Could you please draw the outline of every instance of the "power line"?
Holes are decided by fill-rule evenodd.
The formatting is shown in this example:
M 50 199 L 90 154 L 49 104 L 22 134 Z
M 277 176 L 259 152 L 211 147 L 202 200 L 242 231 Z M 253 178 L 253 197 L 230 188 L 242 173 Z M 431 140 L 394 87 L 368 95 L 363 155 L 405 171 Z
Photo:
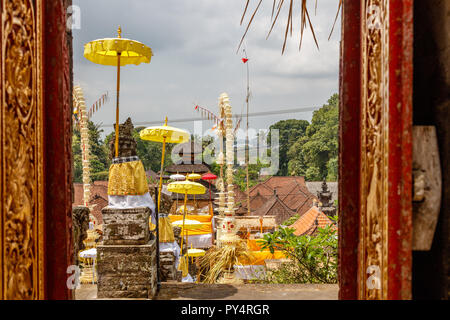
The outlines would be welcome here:
M 278 110 L 263 112 L 249 113 L 249 117 L 265 116 L 282 114 L 295 113 L 307 112 L 314 111 L 321 107 L 301 107 L 303 108 L 298 108 Z M 202 118 L 184 118 L 182 119 L 175 119 L 169 120 L 169 123 L 175 123 L 197 121 L 209 121 Z M 136 126 L 161 125 L 162 121 L 150 121 L 146 122 L 137 122 L 133 125 Z M 98 127 L 114 127 L 114 124 L 102 124 Z M 231 117 L 238 118 L 242 116 L 236 114 Z

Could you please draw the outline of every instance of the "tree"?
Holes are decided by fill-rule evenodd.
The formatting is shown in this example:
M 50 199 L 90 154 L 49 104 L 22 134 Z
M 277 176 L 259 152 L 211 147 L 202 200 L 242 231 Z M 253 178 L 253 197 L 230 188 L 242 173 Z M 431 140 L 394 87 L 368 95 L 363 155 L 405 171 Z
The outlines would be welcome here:
M 101 139 L 101 134 L 104 130 L 99 129 L 99 125 L 94 124 L 92 121 L 88 121 L 88 130 L 90 149 L 90 165 L 91 181 L 103 180 L 107 175 L 110 164 L 111 163 L 108 157 L 108 149 L 104 142 Z M 78 128 L 74 128 L 72 142 L 72 150 L 74 162 L 74 174 L 73 178 L 74 182 L 82 183 L 82 154 L 80 142 L 81 142 L 81 136 Z
M 290 228 L 281 228 L 271 234 L 266 234 L 260 242 L 262 250 L 267 249 L 272 253 L 276 250 L 280 250 L 286 254 L 293 262 L 283 266 L 281 268 L 270 273 L 266 281 L 274 283 L 337 283 L 337 231 L 330 225 L 324 228 L 319 228 L 317 234 L 313 236 L 306 235 L 300 236 L 294 235 L 294 229 Z
M 288 120 L 283 120 L 276 123 L 270 127 L 270 131 L 268 137 L 268 144 L 271 140 L 271 134 L 273 129 L 279 129 L 279 169 L 276 175 L 283 176 L 288 175 L 288 161 L 289 163 L 288 153 L 290 146 L 304 136 L 308 126 L 309 126 L 309 122 L 305 120 L 299 120 L 292 119 Z
M 144 127 L 138 127 L 133 129 L 133 137 L 137 143 L 136 147 L 136 151 L 137 155 L 142 162 L 146 170 L 150 169 L 156 172 L 160 171 L 161 166 L 162 148 L 163 143 L 144 140 L 140 138 L 140 131 L 144 129 Z M 164 166 L 165 167 L 172 164 L 171 153 L 174 145 L 170 143 L 166 143 Z M 105 138 L 105 144 L 107 147 L 114 137 L 114 131 Z
M 307 128 L 304 136 L 297 140 L 296 142 L 289 145 L 289 150 L 287 153 L 289 174 L 296 175 L 304 175 L 308 181 L 324 180 L 333 181 L 337 180 L 338 162 L 338 129 L 339 125 L 338 108 L 338 94 L 334 94 L 328 100 L 327 104 L 318 110 L 314 111 L 313 117 L 311 123 Z
M 249 188 L 251 188 L 260 182 L 260 171 L 261 169 L 269 166 L 270 165 L 262 164 L 258 159 L 257 164 L 249 164 Z M 234 178 L 234 184 L 238 186 L 241 190 L 241 191 L 245 192 L 247 191 L 246 176 L 246 168 L 241 166 L 237 166 L 235 169 Z

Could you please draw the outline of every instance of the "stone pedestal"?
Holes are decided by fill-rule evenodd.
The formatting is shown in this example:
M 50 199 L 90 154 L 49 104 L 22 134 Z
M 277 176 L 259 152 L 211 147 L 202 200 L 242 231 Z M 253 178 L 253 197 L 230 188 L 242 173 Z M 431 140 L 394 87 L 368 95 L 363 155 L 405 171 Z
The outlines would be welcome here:
M 131 245 L 143 245 L 148 243 L 150 239 L 149 225 L 148 225 L 151 212 L 149 208 L 144 207 L 129 209 L 111 209 L 106 207 L 102 210 L 103 226 L 103 245 L 118 245 L 122 244 Z
M 143 207 L 142 208 L 126 209 L 115 209 L 105 208 L 102 210 L 103 220 L 104 240 L 102 245 L 97 246 L 97 261 L 98 283 L 97 298 L 152 298 L 156 295 L 157 285 L 156 240 L 150 240 L 148 223 L 150 214 L 150 209 Z
M 160 252 L 160 260 L 161 280 L 162 282 L 170 280 L 177 280 L 177 272 L 175 264 L 175 256 L 173 252 Z

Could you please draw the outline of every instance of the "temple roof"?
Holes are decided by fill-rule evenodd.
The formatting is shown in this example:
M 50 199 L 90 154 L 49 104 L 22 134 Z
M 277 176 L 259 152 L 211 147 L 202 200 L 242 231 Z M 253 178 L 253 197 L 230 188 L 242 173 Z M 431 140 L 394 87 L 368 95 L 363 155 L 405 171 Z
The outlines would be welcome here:
M 283 216 L 287 215 L 287 212 L 292 211 L 301 215 L 302 215 L 310 209 L 317 197 L 308 190 L 305 184 L 304 177 L 298 176 L 293 176 L 283 177 L 273 176 L 265 181 L 261 182 L 250 189 L 250 200 L 251 214 L 259 210 L 262 206 L 273 207 L 275 201 L 273 198 L 275 192 L 279 200 L 283 203 L 279 205 L 279 210 L 284 210 L 280 208 L 285 206 L 289 209 Z M 240 203 L 241 206 L 236 213 L 247 214 L 247 206 L 246 193 L 244 192 L 236 196 L 236 201 Z M 272 199 L 272 206 L 266 203 L 271 199 Z M 269 212 L 265 214 L 273 214 Z
M 108 188 L 108 181 L 96 181 L 91 183 L 90 190 L 91 197 L 88 202 L 90 206 L 95 205 L 91 212 L 97 220 L 100 225 L 103 221 L 102 218 L 101 209 L 108 205 L 108 196 L 107 192 Z M 73 183 L 74 191 L 74 199 L 73 206 L 84 206 L 83 197 L 83 183 Z
M 314 206 L 311 208 L 295 222 L 289 227 L 295 229 L 294 234 L 298 236 L 305 235 L 314 235 L 317 231 L 318 228 L 323 228 L 329 225 L 332 225 L 332 228 L 337 230 L 337 228 L 333 222 L 333 221 L 328 218 L 325 214 L 320 211 L 317 207 Z
M 203 164 L 175 164 L 168 166 L 165 168 L 165 172 L 170 173 L 168 174 L 178 173 L 182 174 L 187 173 L 193 173 L 191 172 L 198 173 L 206 173 L 210 171 L 210 169 L 208 165 L 201 163 Z

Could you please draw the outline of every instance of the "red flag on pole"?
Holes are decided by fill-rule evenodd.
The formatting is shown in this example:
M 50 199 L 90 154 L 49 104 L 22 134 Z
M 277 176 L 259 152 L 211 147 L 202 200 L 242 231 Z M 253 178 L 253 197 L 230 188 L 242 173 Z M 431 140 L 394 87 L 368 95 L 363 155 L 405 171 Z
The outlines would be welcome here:
M 242 60 L 244 64 L 250 59 L 243 58 L 242 59 Z

